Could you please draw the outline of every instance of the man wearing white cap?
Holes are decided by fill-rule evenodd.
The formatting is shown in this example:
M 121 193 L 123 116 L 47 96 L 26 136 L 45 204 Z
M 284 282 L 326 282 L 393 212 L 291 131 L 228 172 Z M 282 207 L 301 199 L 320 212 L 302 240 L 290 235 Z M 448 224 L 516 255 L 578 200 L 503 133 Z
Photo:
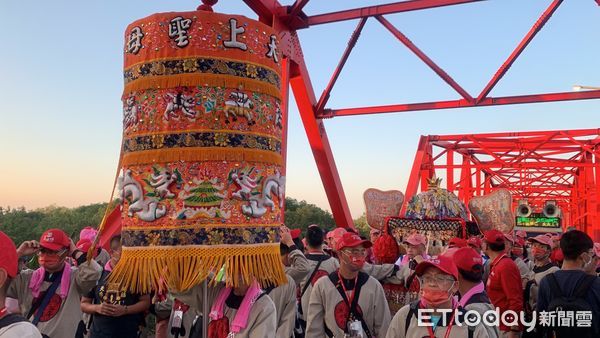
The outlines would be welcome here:
M 407 250 L 407 254 L 402 257 L 402 259 L 398 260 L 395 264 L 400 266 L 400 270 L 398 274 L 399 278 L 400 278 L 406 281 L 413 272 L 417 264 L 429 258 L 429 257 L 426 253 L 427 238 L 423 235 L 418 233 L 414 233 L 409 236 L 405 239 L 403 243 L 405 244 Z

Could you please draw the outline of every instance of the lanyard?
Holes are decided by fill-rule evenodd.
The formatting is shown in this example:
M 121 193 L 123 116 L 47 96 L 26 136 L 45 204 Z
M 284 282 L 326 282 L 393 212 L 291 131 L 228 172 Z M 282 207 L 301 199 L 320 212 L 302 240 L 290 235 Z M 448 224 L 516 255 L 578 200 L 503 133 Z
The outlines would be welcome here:
M 351 311 L 351 308 L 354 298 L 357 285 L 358 274 L 355 278 L 354 285 L 351 296 L 348 301 L 347 306 L 348 304 L 349 311 Z M 347 291 L 344 285 L 344 280 L 340 274 L 338 269 L 338 275 L 340 282 L 341 285 L 345 295 L 346 295 L 347 298 Z
M 454 308 L 453 311 L 450 321 L 450 322 L 445 333 L 444 338 L 448 338 L 451 330 L 453 326 L 454 322 L 454 318 L 456 310 Z M 435 338 L 435 335 L 433 331 L 432 326 L 427 326 L 430 338 Z

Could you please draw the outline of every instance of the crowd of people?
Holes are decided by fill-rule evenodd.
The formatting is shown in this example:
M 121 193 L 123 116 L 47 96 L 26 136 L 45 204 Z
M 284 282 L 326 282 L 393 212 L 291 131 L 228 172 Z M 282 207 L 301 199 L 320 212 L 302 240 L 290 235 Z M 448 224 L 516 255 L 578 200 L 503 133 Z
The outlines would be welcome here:
M 420 233 L 409 234 L 399 242 L 389 234 L 373 229 L 369 239 L 359 236 L 352 228 L 338 228 L 327 232 L 317 225 L 310 225 L 302 239 L 299 231 L 282 226 L 280 251 L 288 282 L 279 286 L 266 286 L 240 276 L 236 287 L 228 287 L 225 281 L 209 284 L 207 291 L 202 284 L 185 291 L 165 294 L 135 294 L 107 279 L 122 254 L 120 236 L 111 239 L 109 251 L 98 249 L 89 261 L 86 256 L 95 235 L 92 229 L 84 229 L 77 244 L 60 229 L 45 231 L 39 241 L 26 241 L 17 248 L 9 237 L 0 232 L 0 337 L 101 338 L 106 337 L 141 338 L 148 312 L 155 314 L 155 337 L 201 337 L 204 301 L 209 308 L 207 329 L 209 338 L 244 337 L 390 337 L 457 337 L 600 337 L 600 287 L 599 270 L 600 245 L 583 232 L 574 229 L 559 235 L 541 234 L 529 237 L 522 231 L 507 235 L 494 229 L 470 238 L 454 238 L 432 250 L 429 239 Z M 26 268 L 22 257 L 36 257 L 40 267 L 34 270 Z M 392 306 L 389 289 L 404 293 L 398 307 Z

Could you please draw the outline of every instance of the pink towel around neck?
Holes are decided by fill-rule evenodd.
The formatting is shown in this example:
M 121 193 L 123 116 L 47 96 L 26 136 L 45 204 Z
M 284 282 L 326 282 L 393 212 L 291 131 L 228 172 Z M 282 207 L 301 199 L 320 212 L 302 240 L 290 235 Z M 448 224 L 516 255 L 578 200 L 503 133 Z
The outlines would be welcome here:
M 113 267 L 112 266 L 110 259 L 105 265 L 104 268 L 105 271 L 110 272 L 111 272 Z
M 237 333 L 246 328 L 251 308 L 257 298 L 262 292 L 258 282 L 254 281 L 248 289 L 236 314 L 230 326 L 230 331 L 233 333 Z M 232 291 L 232 287 L 224 287 L 219 293 L 213 304 L 209 316 L 211 320 L 218 320 L 224 316 L 224 308 L 226 300 Z
M 480 283 L 476 285 L 468 291 L 467 291 L 464 296 L 463 294 L 459 302 L 460 306 L 464 307 L 465 305 L 472 296 L 478 293 L 480 293 L 484 291 L 484 286 L 483 282 L 480 282 Z
M 39 297 L 40 291 L 41 286 L 44 280 L 45 272 L 45 268 L 41 267 L 34 271 L 29 284 L 29 288 L 32 292 L 32 294 L 35 298 Z M 71 266 L 68 262 L 65 262 L 63 271 L 60 282 L 60 286 L 58 294 L 64 300 L 67 296 L 70 288 Z

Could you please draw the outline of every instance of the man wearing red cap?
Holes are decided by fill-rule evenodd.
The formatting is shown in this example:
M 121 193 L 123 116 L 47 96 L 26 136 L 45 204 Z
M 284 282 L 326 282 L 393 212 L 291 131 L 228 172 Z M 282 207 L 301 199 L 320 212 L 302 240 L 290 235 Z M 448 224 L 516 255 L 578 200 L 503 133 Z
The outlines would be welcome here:
M 294 282 L 298 284 L 303 280 L 310 271 L 310 266 L 308 261 L 303 253 L 296 245 L 293 238 L 293 232 L 298 236 L 298 231 L 291 231 L 287 226 L 281 226 L 280 230 L 281 242 L 282 246 L 281 247 L 282 260 L 284 265 L 285 273 L 293 278 Z
M 559 270 L 558 266 L 551 262 L 550 258 L 551 250 L 553 243 L 550 237 L 543 235 L 539 235 L 529 239 L 531 246 L 531 250 L 534 262 L 533 272 L 535 277 L 532 280 L 528 281 L 525 287 L 524 296 L 525 311 L 529 314 L 536 308 L 538 289 L 541 280 L 547 275 Z
M 30 323 L 24 318 L 15 314 L 9 314 L 5 306 L 5 302 L 7 289 L 11 282 L 11 279 L 16 277 L 18 270 L 18 259 L 15 245 L 7 235 L 0 231 L 0 337 L 36 338 L 42 338 L 37 328 Z
M 280 231 L 281 240 L 280 247 L 280 251 L 286 274 L 287 283 L 276 287 L 269 287 L 264 290 L 272 300 L 276 309 L 277 324 L 276 337 L 285 338 L 292 337 L 295 326 L 297 308 L 296 299 L 296 290 L 297 286 L 306 276 L 310 270 L 310 266 L 304 254 L 297 248 L 293 239 L 293 235 L 298 232 L 291 230 L 285 226 L 281 226 Z
M 337 249 L 340 267 L 326 278 L 319 279 L 313 288 L 310 298 L 306 333 L 306 337 L 343 337 L 347 335 L 351 337 L 385 337 L 390 319 L 390 314 L 383 289 L 380 283 L 374 278 L 361 271 L 365 263 L 367 248 L 371 247 L 371 242 L 362 239 L 356 234 L 347 231 L 337 242 Z
M 12 282 L 7 292 L 8 296 L 19 300 L 21 311 L 42 333 L 50 337 L 73 337 L 82 316 L 80 305 L 80 298 L 88 293 L 96 284 L 102 272 L 102 267 L 95 261 L 86 262 L 86 255 L 76 248 L 72 240 L 61 229 L 50 229 L 43 233 L 39 242 L 35 241 L 28 241 L 21 244 L 17 250 L 19 256 L 38 254 L 39 269 L 21 271 Z M 64 260 L 68 257 L 75 259 L 78 263 L 78 267 L 73 267 Z
M 466 247 L 456 250 L 452 256 L 458 270 L 459 291 L 460 295 L 459 305 L 463 307 L 466 311 L 473 310 L 480 314 L 482 319 L 486 312 L 494 309 L 486 292 L 484 284 L 482 281 L 483 269 L 483 260 L 481 256 L 478 252 L 471 248 Z M 494 338 L 499 337 L 499 328 L 491 325 L 486 325 L 485 328 L 490 338 Z
M 529 280 L 533 279 L 532 265 L 531 267 L 525 262 L 523 258 L 524 248 L 524 241 L 520 238 L 516 236 L 509 234 L 504 234 L 506 240 L 505 243 L 506 250 L 505 248 L 506 255 L 514 261 L 520 273 L 523 289 Z
M 418 264 L 415 270 L 421 286 L 421 298 L 405 306 L 399 310 L 391 321 L 386 338 L 413 338 L 430 337 L 463 338 L 469 337 L 482 338 L 489 337 L 482 324 L 470 327 L 465 324 L 465 312 L 452 297 L 459 290 L 458 271 L 452 257 L 447 254 L 433 257 Z
M 494 229 L 485 232 L 484 237 L 484 250 L 489 257 L 490 273 L 486 283 L 488 295 L 493 305 L 499 308 L 500 315 L 509 310 L 511 310 L 518 314 L 524 309 L 523 304 L 523 291 L 520 274 L 515 262 L 506 255 L 506 249 L 505 245 L 506 239 L 503 233 Z M 506 337 L 515 338 L 520 336 L 522 326 L 516 325 L 508 327 L 501 320 L 500 325 L 501 337 Z M 514 318 L 508 314 L 508 321 L 512 322 Z

